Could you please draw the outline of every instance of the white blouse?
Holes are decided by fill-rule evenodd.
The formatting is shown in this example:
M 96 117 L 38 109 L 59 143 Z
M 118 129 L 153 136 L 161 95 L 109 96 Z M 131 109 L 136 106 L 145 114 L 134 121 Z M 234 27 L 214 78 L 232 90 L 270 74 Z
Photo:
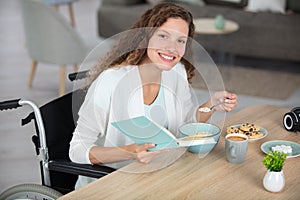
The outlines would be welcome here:
M 72 161 L 78 163 L 90 163 L 89 156 L 90 149 L 94 146 L 114 147 L 115 146 L 128 145 L 134 143 L 128 137 L 121 133 L 111 125 L 111 122 L 127 119 L 131 117 L 136 117 L 141 115 L 145 115 L 142 86 L 141 80 L 137 66 L 127 66 L 117 69 L 108 69 L 101 73 L 97 79 L 93 82 L 88 91 L 84 101 L 79 111 L 79 117 L 70 145 L 69 156 Z M 163 71 L 161 84 L 165 101 L 168 128 L 172 133 L 177 134 L 180 126 L 186 122 L 196 122 L 196 111 L 199 104 L 195 94 L 189 86 L 185 69 L 183 65 L 179 63 L 171 71 Z M 107 165 L 114 168 L 119 168 L 127 164 L 132 161 L 107 164 Z
M 164 90 L 162 85 L 161 85 L 157 96 L 154 101 L 149 105 L 144 105 L 145 112 L 145 116 L 159 124 L 165 128 L 169 129 L 168 128 L 168 123 L 166 111 L 166 106 L 164 96 Z

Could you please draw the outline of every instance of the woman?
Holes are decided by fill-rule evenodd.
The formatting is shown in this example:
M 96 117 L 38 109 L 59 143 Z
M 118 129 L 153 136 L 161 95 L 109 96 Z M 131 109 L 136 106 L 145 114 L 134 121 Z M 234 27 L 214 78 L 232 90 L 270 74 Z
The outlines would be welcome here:
M 145 115 L 176 134 L 179 126 L 185 123 L 193 121 L 205 122 L 210 118 L 214 111 L 203 113 L 198 112 L 200 107 L 208 107 L 221 101 L 226 101 L 222 106 L 218 106 L 215 110 L 226 112 L 233 110 L 237 104 L 237 96 L 225 91 L 217 92 L 205 103 L 201 105 L 196 104 L 189 87 L 189 83 L 193 77 L 195 69 L 189 60 L 193 57 L 190 46 L 194 33 L 194 28 L 192 16 L 188 11 L 181 7 L 170 3 L 161 3 L 146 11 L 131 29 L 136 31 L 128 33 L 125 37 L 121 38 L 118 45 L 109 52 L 105 58 L 96 66 L 91 77 L 92 83 L 89 88 L 84 102 L 79 112 L 79 117 L 70 146 L 69 154 L 72 161 L 80 163 L 103 164 L 109 164 L 113 167 L 118 168 L 123 166 L 132 160 L 136 160 L 143 163 L 149 163 L 156 156 L 165 151 L 146 151 L 150 148 L 154 148 L 155 144 L 137 145 L 113 127 L 111 122 L 141 115 Z M 83 181 L 81 176 L 81 184 L 88 183 Z M 119 53 L 125 49 L 125 53 Z

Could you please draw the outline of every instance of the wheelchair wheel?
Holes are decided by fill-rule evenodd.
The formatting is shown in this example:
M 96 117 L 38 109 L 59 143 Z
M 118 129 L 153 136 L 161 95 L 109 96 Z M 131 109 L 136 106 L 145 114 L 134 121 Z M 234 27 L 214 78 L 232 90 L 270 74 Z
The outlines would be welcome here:
M 3 200 L 8 200 L 25 199 L 44 200 L 54 200 L 63 195 L 59 192 L 55 190 L 48 187 L 36 184 L 21 184 L 12 187 L 6 190 L 1 194 L 0 195 L 0 199 Z

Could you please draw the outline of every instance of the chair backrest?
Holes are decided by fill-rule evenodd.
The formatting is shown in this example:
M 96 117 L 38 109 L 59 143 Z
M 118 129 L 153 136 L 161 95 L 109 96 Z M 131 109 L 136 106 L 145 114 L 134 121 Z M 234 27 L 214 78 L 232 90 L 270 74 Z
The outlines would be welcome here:
M 46 104 L 40 107 L 41 115 L 42 117 L 46 135 L 46 141 L 48 149 L 49 161 L 56 161 L 61 160 L 70 161 L 68 154 L 70 145 L 69 144 L 72 138 L 73 132 L 75 128 L 75 124 L 78 118 L 78 112 L 81 105 L 84 100 L 85 94 L 85 90 L 77 90 L 63 96 L 53 100 Z M 73 190 L 78 176 L 73 174 L 66 173 L 54 171 L 50 171 L 51 188 L 55 189 L 59 191 L 64 194 L 69 192 Z M 37 134 L 33 135 L 32 139 L 36 149 L 37 154 L 40 147 L 39 138 L 39 130 L 36 122 L 34 113 L 32 111 L 26 118 L 22 120 L 22 126 L 34 120 Z M 41 177 L 44 184 L 44 178 L 42 173 Z
M 45 63 L 58 64 L 60 65 L 65 64 L 77 64 L 83 61 L 89 50 L 80 36 L 70 24 L 63 15 L 56 11 L 50 6 L 40 0 L 20 0 L 24 25 L 26 44 L 30 57 L 34 60 Z
M 85 90 L 77 90 L 63 96 L 53 100 L 46 104 L 40 107 L 41 114 L 46 134 L 46 138 L 49 156 L 49 160 L 58 160 L 62 159 L 66 160 L 70 160 L 68 155 L 69 149 L 69 142 L 70 142 L 75 128 L 75 124 L 78 118 L 78 112 L 81 105 L 84 100 L 85 94 Z M 35 122 L 35 116 L 32 111 L 26 118 L 22 120 L 22 125 L 26 124 L 33 120 L 33 118 Z M 37 140 L 35 143 L 36 148 L 40 147 Z M 37 136 L 39 136 L 38 129 L 36 125 Z

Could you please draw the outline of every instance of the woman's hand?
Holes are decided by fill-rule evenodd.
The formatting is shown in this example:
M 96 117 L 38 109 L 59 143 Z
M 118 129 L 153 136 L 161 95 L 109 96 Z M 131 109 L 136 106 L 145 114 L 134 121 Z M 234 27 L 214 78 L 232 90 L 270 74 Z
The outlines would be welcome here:
M 164 152 L 168 151 L 169 150 L 164 150 L 150 151 L 152 152 L 147 151 L 148 149 L 156 147 L 155 146 L 155 144 L 144 144 L 142 145 L 132 144 L 128 146 L 130 150 L 133 154 L 135 159 L 142 163 L 147 163 L 151 162 L 152 159 L 158 155 Z
M 128 160 L 133 160 L 133 159 L 137 160 L 142 163 L 149 163 L 153 158 L 162 153 L 167 151 L 169 150 L 161 150 L 149 152 L 148 149 L 155 147 L 155 144 L 148 144 L 138 145 L 134 143 L 135 144 L 125 145 L 127 146 L 110 147 L 96 146 L 92 147 L 89 153 L 89 158 L 91 163 L 93 164 L 97 164 L 110 163 Z
M 214 109 L 221 112 L 229 112 L 233 110 L 237 106 L 238 102 L 238 98 L 236 94 L 230 93 L 226 91 L 221 91 L 214 93 L 212 97 L 211 98 L 211 105 L 214 105 L 220 102 L 225 102 L 224 104 L 220 104 L 220 105 L 215 107 Z

